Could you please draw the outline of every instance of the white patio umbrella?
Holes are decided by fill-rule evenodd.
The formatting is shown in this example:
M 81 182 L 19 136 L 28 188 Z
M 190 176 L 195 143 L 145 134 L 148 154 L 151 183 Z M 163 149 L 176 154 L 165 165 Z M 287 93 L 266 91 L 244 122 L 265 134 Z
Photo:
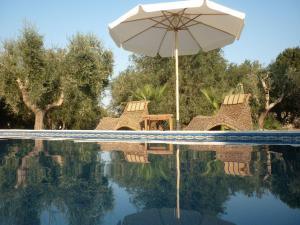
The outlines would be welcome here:
M 232 43 L 235 39 L 239 39 L 244 23 L 245 14 L 241 12 L 233 10 L 208 0 L 192 0 L 188 1 L 181 1 L 165 3 L 138 5 L 132 9 L 115 21 L 109 24 L 109 32 L 114 41 L 118 46 L 135 53 L 141 54 L 154 57 L 158 54 L 162 57 L 168 57 L 175 56 L 176 76 L 176 114 L 177 130 L 179 126 L 179 91 L 178 68 L 178 55 L 189 55 L 196 54 L 201 50 L 206 52 Z

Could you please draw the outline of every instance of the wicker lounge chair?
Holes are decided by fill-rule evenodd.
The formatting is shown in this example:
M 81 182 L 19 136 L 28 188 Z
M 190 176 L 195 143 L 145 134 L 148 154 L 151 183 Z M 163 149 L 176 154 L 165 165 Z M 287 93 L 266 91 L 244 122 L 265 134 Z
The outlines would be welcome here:
M 148 101 L 130 101 L 132 102 L 128 102 L 122 114 L 119 118 L 106 117 L 102 118 L 100 122 L 96 128 L 96 130 L 141 130 L 143 127 L 143 123 L 144 121 L 143 116 L 148 115 Z
M 211 130 L 219 126 L 224 125 L 232 129 L 237 130 L 243 131 L 248 130 L 252 130 L 253 128 L 252 120 L 251 115 L 251 111 L 249 105 L 249 100 L 250 94 L 240 94 L 236 95 L 230 95 L 226 96 L 219 110 L 216 115 L 212 116 L 197 116 L 193 118 L 189 124 L 184 130 Z
M 148 110 L 148 101 L 132 101 L 128 102 L 122 114 L 119 118 L 106 117 L 102 118 L 100 122 L 96 128 L 96 130 L 146 130 L 157 129 L 156 125 L 158 121 L 168 121 L 170 129 L 171 131 L 173 127 L 173 114 L 167 114 L 149 115 Z

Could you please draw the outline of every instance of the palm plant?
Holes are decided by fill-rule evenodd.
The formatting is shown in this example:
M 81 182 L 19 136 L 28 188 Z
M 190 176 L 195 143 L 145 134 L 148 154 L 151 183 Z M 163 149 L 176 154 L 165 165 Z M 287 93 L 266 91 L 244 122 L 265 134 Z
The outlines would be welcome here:
M 160 102 L 164 95 L 166 90 L 166 85 L 154 87 L 153 85 L 147 84 L 141 88 L 137 88 L 132 94 L 133 94 L 133 98 L 139 100 L 145 100 L 149 101 Z
M 210 88 L 206 88 L 208 89 L 201 89 L 200 92 L 204 95 L 206 99 L 210 104 L 213 108 L 213 112 L 214 114 L 219 110 L 220 106 L 216 96 L 213 92 L 214 91 Z

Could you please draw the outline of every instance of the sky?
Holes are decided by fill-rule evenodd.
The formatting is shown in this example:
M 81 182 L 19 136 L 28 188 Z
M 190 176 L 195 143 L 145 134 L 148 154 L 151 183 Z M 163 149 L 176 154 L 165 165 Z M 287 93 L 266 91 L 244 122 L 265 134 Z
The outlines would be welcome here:
M 78 32 L 89 33 L 93 33 L 101 39 L 105 47 L 112 50 L 114 54 L 114 72 L 113 77 L 115 77 L 129 65 L 128 57 L 131 53 L 117 47 L 109 35 L 107 25 L 138 4 L 143 4 L 159 2 L 169 2 L 164 0 L 53 0 L 0 0 L 0 41 L 17 37 L 20 33 L 25 21 L 32 23 L 37 27 L 39 33 L 43 35 L 46 47 L 65 47 L 72 36 Z M 286 48 L 291 47 L 295 47 L 300 45 L 300 0 L 216 0 L 214 1 L 239 11 L 246 13 L 245 26 L 243 31 L 239 40 L 230 45 L 223 48 L 224 56 L 229 62 L 236 63 L 241 63 L 246 59 L 253 60 L 257 60 L 266 66 L 271 62 L 275 60 L 277 55 Z

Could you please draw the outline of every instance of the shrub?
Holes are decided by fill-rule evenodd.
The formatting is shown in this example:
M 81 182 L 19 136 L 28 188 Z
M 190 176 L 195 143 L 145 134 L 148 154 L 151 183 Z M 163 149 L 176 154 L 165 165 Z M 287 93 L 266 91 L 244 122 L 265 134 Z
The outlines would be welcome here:
M 293 124 L 295 128 L 300 128 L 300 117 L 298 117 L 294 119 Z
M 266 129 L 280 129 L 282 126 L 280 122 L 273 116 L 275 115 L 270 114 L 270 116 L 269 114 L 265 120 L 264 127 Z

